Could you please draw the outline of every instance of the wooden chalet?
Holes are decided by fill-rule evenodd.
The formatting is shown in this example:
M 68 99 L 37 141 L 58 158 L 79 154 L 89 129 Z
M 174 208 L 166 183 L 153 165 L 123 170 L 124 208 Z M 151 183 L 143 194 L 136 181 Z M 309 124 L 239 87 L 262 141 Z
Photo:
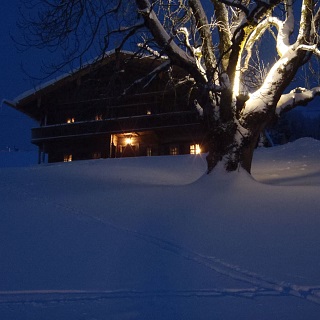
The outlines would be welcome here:
M 172 79 L 184 74 L 182 70 L 172 70 L 172 78 L 168 76 L 168 72 L 162 72 L 157 78 L 145 85 L 133 85 L 136 80 L 143 77 L 161 63 L 157 59 L 149 57 L 136 57 L 132 53 L 120 52 L 112 52 L 102 59 L 79 69 L 73 73 L 41 86 L 35 90 L 27 92 L 8 104 L 39 122 L 39 127 L 32 129 L 31 142 L 39 147 L 39 162 L 44 162 L 47 154 L 47 162 L 53 162 L 114 157 L 169 155 L 196 153 L 203 149 L 204 133 L 199 117 L 193 105 L 193 94 L 188 85 L 176 85 Z M 127 93 L 123 94 L 127 88 Z

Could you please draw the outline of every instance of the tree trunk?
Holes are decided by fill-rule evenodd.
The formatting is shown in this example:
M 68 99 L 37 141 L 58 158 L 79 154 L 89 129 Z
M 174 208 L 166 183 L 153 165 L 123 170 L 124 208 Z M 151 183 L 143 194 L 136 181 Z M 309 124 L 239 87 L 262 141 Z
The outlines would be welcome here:
M 209 173 L 215 168 L 218 163 L 222 162 L 227 172 L 228 171 L 233 171 L 237 169 L 239 162 L 238 151 L 234 144 L 235 137 L 236 131 L 236 124 L 232 121 L 225 123 L 215 122 L 208 131 L 208 147 L 209 151 L 206 159 L 207 161 L 207 173 Z
M 249 133 L 246 137 L 239 137 L 237 130 L 237 125 L 233 122 L 222 125 L 215 129 L 210 131 L 208 137 L 209 145 L 209 151 L 206 159 L 207 161 L 207 173 L 212 172 L 216 166 L 221 162 L 227 172 L 230 172 L 238 170 L 242 168 L 251 174 L 251 169 L 254 151 L 256 147 L 261 132 L 264 126 L 260 126 L 259 130 L 251 131 Z
M 251 170 L 253 157 L 254 151 L 257 145 L 259 137 L 260 137 L 260 132 L 253 136 L 245 147 L 243 147 L 243 149 L 241 153 L 241 157 L 240 161 L 241 167 L 245 169 L 249 174 L 251 174 Z

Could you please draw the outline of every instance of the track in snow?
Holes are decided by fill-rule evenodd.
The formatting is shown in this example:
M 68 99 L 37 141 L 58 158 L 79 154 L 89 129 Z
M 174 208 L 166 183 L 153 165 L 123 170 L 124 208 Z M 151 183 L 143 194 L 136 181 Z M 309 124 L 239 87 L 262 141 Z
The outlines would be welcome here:
M 274 280 L 243 269 L 239 267 L 225 262 L 215 257 L 202 255 L 190 249 L 169 241 L 120 226 L 100 218 L 89 215 L 80 209 L 69 206 L 44 197 L 40 197 L 24 189 L 20 191 L 35 201 L 40 201 L 49 205 L 54 206 L 76 216 L 101 223 L 118 231 L 132 236 L 155 246 L 161 249 L 177 255 L 187 260 L 195 262 L 220 274 L 241 282 L 248 284 L 251 288 L 234 288 L 230 289 L 222 288 L 217 288 L 205 290 L 175 291 L 139 291 L 131 290 L 109 291 L 88 291 L 66 290 L 58 291 L 54 290 L 44 291 L 8 291 L 0 292 L 0 303 L 21 302 L 26 302 L 30 299 L 31 302 L 42 301 L 56 301 L 93 300 L 115 298 L 138 298 L 160 296 L 167 296 L 188 297 L 192 296 L 213 297 L 230 296 L 245 297 L 274 296 L 291 296 L 304 299 L 320 305 L 320 285 L 308 286 L 300 286 L 289 283 Z
M 150 291 L 125 290 L 105 291 L 65 290 L 45 290 L 23 291 L 0 291 L 0 304 L 8 305 L 11 304 L 42 304 L 53 303 L 76 302 L 96 301 L 114 299 L 133 299 L 156 298 L 190 298 L 194 297 L 201 298 L 232 297 L 246 298 L 291 296 L 290 292 L 283 292 L 254 287 L 252 288 L 210 289 L 194 290 L 172 290 Z M 309 290 L 314 290 L 319 292 L 320 288 L 311 288 L 310 286 Z

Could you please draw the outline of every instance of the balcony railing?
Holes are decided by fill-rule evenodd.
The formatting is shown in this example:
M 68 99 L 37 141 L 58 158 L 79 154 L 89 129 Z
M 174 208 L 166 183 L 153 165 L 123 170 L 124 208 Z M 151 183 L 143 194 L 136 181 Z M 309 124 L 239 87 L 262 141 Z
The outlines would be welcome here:
M 59 124 L 41 127 L 32 129 L 32 142 L 36 144 L 40 142 L 55 139 L 72 138 L 70 137 L 120 133 L 134 131 L 143 131 L 168 127 L 184 127 L 182 126 L 201 124 L 198 115 L 195 111 L 184 111 L 182 112 L 175 112 L 128 117 L 116 118 L 93 121 L 86 121 L 70 123 Z

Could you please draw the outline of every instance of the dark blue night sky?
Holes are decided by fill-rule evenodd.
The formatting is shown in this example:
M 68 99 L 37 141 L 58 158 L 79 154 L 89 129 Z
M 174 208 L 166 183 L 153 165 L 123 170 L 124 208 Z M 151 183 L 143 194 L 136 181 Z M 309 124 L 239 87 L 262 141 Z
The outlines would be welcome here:
M 9 1 L 1 1 L 0 7 L 2 15 L 0 21 L 0 48 L 1 52 L 0 59 L 0 99 L 12 99 L 18 95 L 32 87 L 32 83 L 22 71 L 21 64 L 28 65 L 32 68 L 36 68 L 38 61 L 35 61 L 31 52 L 20 53 L 9 35 L 15 35 L 19 32 L 16 25 L 17 17 L 19 12 L 18 7 L 19 0 L 11 0 Z M 29 149 L 36 148 L 30 144 L 30 127 L 37 125 L 22 114 L 3 104 L 0 110 L 0 150 L 15 146 L 21 149 Z

